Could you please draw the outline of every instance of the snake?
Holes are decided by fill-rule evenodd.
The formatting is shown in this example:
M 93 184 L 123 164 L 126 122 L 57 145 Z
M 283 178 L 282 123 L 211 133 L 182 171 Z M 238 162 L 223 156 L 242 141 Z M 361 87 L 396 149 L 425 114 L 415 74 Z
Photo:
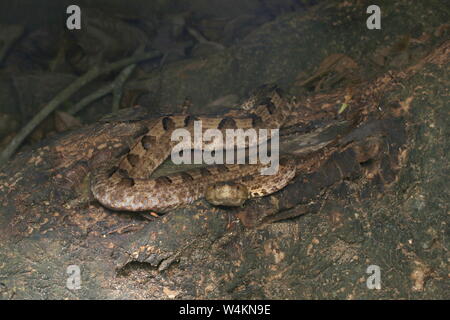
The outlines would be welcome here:
M 217 164 L 152 178 L 152 173 L 167 159 L 178 142 L 171 139 L 174 130 L 182 128 L 193 134 L 195 121 L 202 121 L 202 134 L 208 129 L 217 129 L 224 133 L 228 129 L 279 129 L 289 116 L 291 107 L 289 102 L 278 87 L 266 86 L 257 90 L 241 106 L 241 112 L 223 116 L 212 115 L 194 116 L 186 113 L 161 116 L 145 123 L 145 129 L 135 140 L 126 152 L 109 160 L 110 155 L 106 152 L 95 154 L 96 162 L 101 164 L 92 172 L 91 189 L 94 198 L 107 208 L 120 211 L 143 211 L 166 212 L 191 203 L 201 198 L 206 198 L 211 204 L 221 206 L 240 206 L 248 199 L 266 196 L 283 189 L 295 176 L 296 167 L 293 159 L 281 157 L 276 174 L 264 175 L 260 172 L 266 165 L 260 163 L 252 164 Z M 202 150 L 217 148 L 221 142 L 219 138 L 202 145 Z M 251 147 L 248 141 L 245 147 Z

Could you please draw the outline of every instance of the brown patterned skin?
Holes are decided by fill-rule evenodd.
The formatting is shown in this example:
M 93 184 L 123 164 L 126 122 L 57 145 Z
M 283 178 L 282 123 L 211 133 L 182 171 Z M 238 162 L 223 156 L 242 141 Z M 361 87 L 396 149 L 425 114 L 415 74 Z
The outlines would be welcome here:
M 171 141 L 171 133 L 178 128 L 185 128 L 192 134 L 194 120 L 201 120 L 203 131 L 213 128 L 223 131 L 230 128 L 235 129 L 272 129 L 279 128 L 290 114 L 290 105 L 275 88 L 263 88 L 246 103 L 245 109 L 249 110 L 247 115 L 236 117 L 173 115 L 150 121 L 147 126 L 148 132 L 137 138 L 134 146 L 121 157 L 106 161 L 111 156 L 106 152 L 99 151 L 94 160 L 101 164 L 93 173 L 91 181 L 91 189 L 94 196 L 105 207 L 115 210 L 138 211 L 152 210 L 158 212 L 165 212 L 204 197 L 207 191 L 218 201 L 212 204 L 227 205 L 239 204 L 249 198 L 265 196 L 281 189 L 295 176 L 295 162 L 289 159 L 281 159 L 277 173 L 273 175 L 261 175 L 262 164 L 248 165 L 217 165 L 173 174 L 156 178 L 149 178 L 151 174 L 170 154 L 173 147 L 180 142 Z M 203 149 L 215 147 L 221 141 L 212 141 L 209 145 L 204 145 Z M 227 185 L 229 196 L 217 194 L 224 190 L 222 185 Z

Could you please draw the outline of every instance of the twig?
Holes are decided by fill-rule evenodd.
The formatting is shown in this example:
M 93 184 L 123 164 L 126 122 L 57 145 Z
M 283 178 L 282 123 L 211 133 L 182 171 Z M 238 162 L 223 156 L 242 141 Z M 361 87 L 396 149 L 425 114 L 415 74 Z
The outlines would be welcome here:
M 24 27 L 19 25 L 3 25 L 2 28 L 0 38 L 0 65 L 6 56 L 9 51 L 15 43 L 22 35 L 24 31 Z
M 74 115 L 81 111 L 85 107 L 90 104 L 94 101 L 114 91 L 118 88 L 121 88 L 126 79 L 136 66 L 137 65 L 133 64 L 125 68 L 116 78 L 113 82 L 107 84 L 91 94 L 87 96 L 82 99 L 68 110 L 67 113 Z M 119 103 L 122 95 L 119 94 L 117 99 Z M 113 105 L 113 112 L 118 111 L 114 109 L 114 103 Z M 118 86 L 117 83 L 121 83 Z M 114 96 L 117 97 L 117 95 Z
M 112 113 L 114 113 L 118 111 L 120 106 L 120 102 L 123 94 L 123 88 L 124 84 L 136 67 L 136 63 L 128 66 L 123 70 L 121 72 L 116 78 L 114 82 L 113 96 Z M 144 51 L 145 47 L 144 45 L 140 45 L 134 52 L 134 56 L 138 55 Z
M 67 111 L 69 114 L 73 115 L 81 111 L 84 107 L 88 105 L 94 101 L 114 91 L 113 108 L 113 112 L 117 111 L 119 106 L 120 101 L 122 94 L 122 88 L 124 83 L 136 66 L 136 64 L 128 66 L 124 69 L 121 72 L 114 80 L 114 81 L 102 87 L 93 93 L 85 97 Z M 143 52 L 143 47 L 139 47 L 135 52 L 134 56 Z M 117 102 L 117 107 L 114 106 Z
M 227 48 L 223 45 L 219 43 L 206 39 L 200 32 L 195 29 L 191 27 L 188 27 L 187 29 L 188 33 L 196 39 L 199 43 L 208 44 L 214 46 L 219 49 L 222 50 L 226 49 Z
M 94 101 L 112 92 L 114 88 L 114 82 L 111 82 L 104 86 L 99 89 L 93 93 L 87 96 L 82 99 L 68 110 L 67 113 L 74 115 L 80 111 L 85 107 Z
M 8 146 L 4 149 L 0 155 L 0 166 L 6 163 L 27 136 L 51 113 L 60 105 L 82 87 L 99 76 L 116 70 L 137 62 L 161 56 L 159 52 L 152 51 L 150 52 L 140 54 L 107 65 L 103 67 L 96 66 L 72 83 L 58 94 L 26 125 L 20 131 L 12 140 Z
M 114 113 L 118 111 L 120 106 L 120 103 L 123 92 L 123 86 L 126 81 L 130 75 L 134 70 L 136 68 L 136 64 L 134 64 L 129 66 L 122 70 L 115 80 L 113 86 L 114 87 L 113 92 L 113 96 L 112 113 Z

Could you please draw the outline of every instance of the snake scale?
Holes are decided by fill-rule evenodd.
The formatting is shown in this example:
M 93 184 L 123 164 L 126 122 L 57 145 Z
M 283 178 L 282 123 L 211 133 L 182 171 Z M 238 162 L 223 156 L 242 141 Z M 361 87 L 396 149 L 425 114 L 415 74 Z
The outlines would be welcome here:
M 150 179 L 151 174 L 168 158 L 177 141 L 171 141 L 172 132 L 178 128 L 183 128 L 192 133 L 194 121 L 202 120 L 202 131 L 213 128 L 223 131 L 227 129 L 244 129 L 255 128 L 276 129 L 280 127 L 290 114 L 290 104 L 276 87 L 264 87 L 252 96 L 242 107 L 245 111 L 245 115 L 233 116 L 193 116 L 184 114 L 164 116 L 148 122 L 145 132 L 136 139 L 134 144 L 122 155 L 111 160 L 99 153 L 97 161 L 102 164 L 92 173 L 91 190 L 94 196 L 102 205 L 113 210 L 165 212 L 183 205 L 191 203 L 200 198 L 205 197 L 214 205 L 239 205 L 248 198 L 265 196 L 281 189 L 295 176 L 295 164 L 292 159 L 281 159 L 276 174 L 270 175 L 260 175 L 261 164 L 221 164 L 172 174 Z M 213 140 L 210 144 L 203 145 L 204 150 L 221 142 Z

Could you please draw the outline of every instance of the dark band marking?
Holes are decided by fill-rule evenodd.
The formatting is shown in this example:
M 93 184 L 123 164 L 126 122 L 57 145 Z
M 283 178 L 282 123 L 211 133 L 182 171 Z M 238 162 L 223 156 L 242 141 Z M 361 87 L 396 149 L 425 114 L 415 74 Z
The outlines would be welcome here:
M 170 130 L 174 128 L 175 128 L 175 123 L 171 117 L 164 117 L 162 120 L 162 125 L 164 130 Z
M 142 146 L 145 150 L 149 150 L 156 141 L 156 138 L 153 136 L 144 136 L 141 141 Z
M 160 176 L 162 177 L 159 177 L 155 180 L 157 184 L 163 183 L 168 184 L 172 183 L 172 181 L 169 177 L 165 176 Z
M 117 172 L 118 168 L 117 166 L 114 166 L 110 168 L 106 171 L 106 173 L 109 179 L 111 177 Z
M 237 127 L 235 120 L 229 117 L 224 117 L 226 118 L 222 119 L 218 126 L 218 129 L 236 129 Z
M 144 126 L 144 127 L 138 129 L 138 131 L 133 134 L 133 138 L 135 139 L 148 133 L 149 132 L 149 128 Z
M 223 173 L 229 172 L 229 170 L 227 166 L 225 165 L 218 165 L 217 168 L 218 172 Z
M 247 175 L 241 178 L 242 183 L 243 182 L 248 182 L 253 180 L 253 177 L 249 175 Z
M 131 154 L 131 153 L 127 155 L 127 159 L 130 164 L 134 167 L 139 164 L 140 157 L 134 154 Z
M 127 178 L 129 176 L 128 171 L 122 168 L 121 168 L 117 170 L 117 173 L 123 177 Z
M 283 90 L 281 88 L 277 87 L 275 87 L 274 90 L 279 96 L 281 98 L 283 98 L 284 94 Z
M 269 97 L 268 101 L 264 101 L 266 102 L 264 103 L 269 114 L 271 114 L 271 115 L 275 113 L 276 109 L 276 107 L 273 103 Z
M 130 148 L 126 146 L 123 147 L 119 150 L 117 152 L 117 157 L 121 157 L 125 155 L 130 152 Z
M 201 176 L 206 177 L 211 175 L 211 172 L 206 168 L 200 168 L 200 172 Z
M 128 177 L 126 178 L 122 178 L 118 184 L 118 186 L 125 187 L 125 188 L 132 187 L 136 184 L 135 183 L 133 179 Z
M 194 179 L 189 173 L 185 172 L 181 172 L 180 175 L 180 176 L 184 183 L 185 182 L 190 182 L 194 180 Z
M 263 125 L 263 121 L 262 121 L 261 117 L 255 114 L 251 114 L 250 116 L 252 120 L 252 126 L 255 127 L 259 127 Z
M 186 127 L 192 125 L 194 121 L 198 121 L 198 118 L 194 116 L 189 115 L 185 117 L 184 122 L 184 126 Z

